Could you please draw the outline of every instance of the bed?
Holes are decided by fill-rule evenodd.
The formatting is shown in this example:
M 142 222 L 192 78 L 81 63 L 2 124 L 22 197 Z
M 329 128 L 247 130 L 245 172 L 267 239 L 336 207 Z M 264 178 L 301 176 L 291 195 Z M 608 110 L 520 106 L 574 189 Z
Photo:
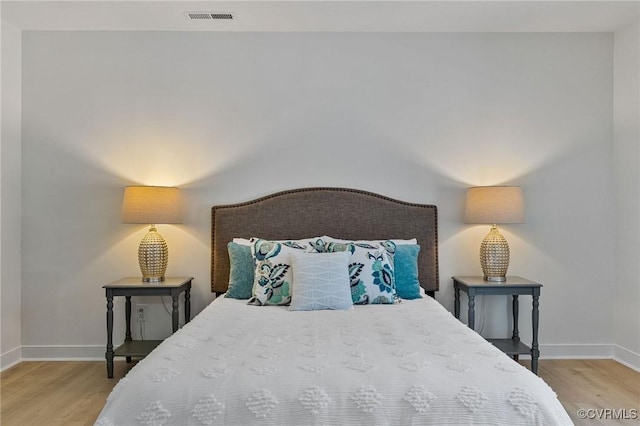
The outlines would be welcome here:
M 244 254 L 249 246 L 253 260 L 252 297 L 217 297 L 210 305 L 141 361 L 115 386 L 95 424 L 100 425 L 429 425 L 459 424 L 516 425 L 566 425 L 573 423 L 547 384 L 457 320 L 432 297 L 439 288 L 436 206 L 403 202 L 365 191 L 339 188 L 308 188 L 281 192 L 244 203 L 212 207 L 211 291 L 229 296 L 238 289 L 238 259 L 230 248 L 238 246 Z M 374 277 L 372 291 L 356 273 L 354 256 L 365 253 Z M 399 295 L 404 275 L 412 277 L 401 298 L 386 296 L 392 275 Z M 293 274 L 289 289 L 282 261 L 272 262 L 288 250 Z M 318 278 L 324 283 L 340 282 L 331 292 L 318 292 Z M 349 266 L 349 275 L 327 273 Z M 259 281 L 264 270 L 273 280 Z M 408 252 L 412 261 L 403 267 Z

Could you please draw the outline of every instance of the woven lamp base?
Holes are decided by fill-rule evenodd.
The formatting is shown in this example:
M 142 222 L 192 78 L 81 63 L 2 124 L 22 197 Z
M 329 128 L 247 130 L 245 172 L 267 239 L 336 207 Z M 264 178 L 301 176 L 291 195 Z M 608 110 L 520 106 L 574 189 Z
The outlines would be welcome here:
M 150 229 L 141 242 L 138 251 L 138 256 L 139 264 L 143 277 L 142 282 L 157 282 L 164 281 L 164 278 L 168 262 L 168 248 L 165 240 L 156 230 L 155 225 L 151 225 Z
M 497 226 L 493 225 L 490 231 L 481 243 L 480 252 L 480 261 L 484 276 L 484 280 L 492 282 L 502 282 L 506 281 L 506 275 L 509 263 L 509 259 L 510 255 L 509 246 L 505 238 L 499 232 Z

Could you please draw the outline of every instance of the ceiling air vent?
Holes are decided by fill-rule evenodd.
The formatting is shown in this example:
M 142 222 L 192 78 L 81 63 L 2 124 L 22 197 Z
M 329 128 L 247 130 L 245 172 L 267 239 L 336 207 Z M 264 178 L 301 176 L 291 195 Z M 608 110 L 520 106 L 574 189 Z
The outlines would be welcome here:
M 186 17 L 191 20 L 233 20 L 234 18 L 233 13 L 221 12 L 185 12 Z

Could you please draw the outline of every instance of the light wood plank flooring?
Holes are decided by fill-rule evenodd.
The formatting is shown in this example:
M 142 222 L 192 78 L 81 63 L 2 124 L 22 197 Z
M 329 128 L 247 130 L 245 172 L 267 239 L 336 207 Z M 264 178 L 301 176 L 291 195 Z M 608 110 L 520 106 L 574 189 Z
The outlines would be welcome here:
M 114 379 L 107 379 L 106 374 L 106 362 L 89 361 L 81 362 L 47 362 L 23 362 L 3 372 L 0 376 L 0 426 L 66 426 L 93 425 L 104 404 L 107 397 L 119 378 L 123 377 L 132 365 L 121 362 L 114 362 Z
M 92 425 L 100 412 L 109 393 L 119 378 L 123 377 L 131 366 L 123 362 L 115 362 L 114 379 L 107 379 L 105 362 L 83 362 L 24 362 L 3 372 L 0 376 L 0 425 L 5 426 L 59 426 Z M 539 374 L 555 391 L 569 414 L 577 425 L 640 425 L 640 420 L 583 420 L 578 417 L 577 410 L 602 408 L 636 410 L 640 413 L 640 374 L 612 360 L 541 360 L 539 366 Z
M 633 370 L 613 360 L 542 360 L 539 364 L 539 374 L 556 393 L 568 413 L 576 425 L 620 425 L 635 426 L 640 425 L 640 418 L 623 420 L 601 419 L 582 420 L 578 415 L 578 409 L 625 409 L 631 418 L 630 410 L 635 410 L 640 417 L 640 373 Z

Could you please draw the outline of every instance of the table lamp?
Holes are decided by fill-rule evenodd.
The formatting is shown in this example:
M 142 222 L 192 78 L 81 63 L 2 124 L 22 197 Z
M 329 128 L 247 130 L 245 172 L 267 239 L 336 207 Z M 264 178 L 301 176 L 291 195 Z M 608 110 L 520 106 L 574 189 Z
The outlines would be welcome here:
M 506 273 L 508 268 L 510 252 L 508 243 L 498 230 L 497 224 L 524 223 L 524 202 L 521 188 L 517 186 L 486 186 L 484 187 L 472 187 L 467 190 L 465 214 L 465 223 L 476 224 L 491 224 L 491 230 L 481 243 L 480 250 L 480 261 L 485 280 L 495 282 L 506 282 Z
M 143 282 L 158 282 L 163 281 L 168 262 L 168 248 L 165 240 L 156 229 L 155 224 L 173 224 L 182 223 L 181 214 L 180 189 L 175 187 L 147 186 L 125 186 L 122 214 L 122 223 L 131 224 L 150 224 L 150 230 L 141 241 L 138 251 L 138 258 Z

